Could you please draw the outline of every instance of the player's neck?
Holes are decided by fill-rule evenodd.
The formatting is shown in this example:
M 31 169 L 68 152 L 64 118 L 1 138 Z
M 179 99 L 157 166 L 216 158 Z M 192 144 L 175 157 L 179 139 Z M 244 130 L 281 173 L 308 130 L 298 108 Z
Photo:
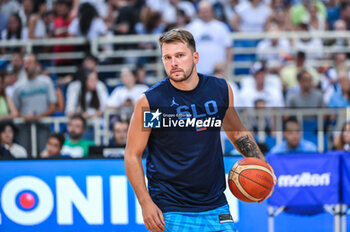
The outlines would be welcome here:
M 176 82 L 170 79 L 171 84 L 177 89 L 185 91 L 190 91 L 196 88 L 199 82 L 199 77 L 197 72 L 193 72 L 191 76 L 186 80 L 180 82 Z

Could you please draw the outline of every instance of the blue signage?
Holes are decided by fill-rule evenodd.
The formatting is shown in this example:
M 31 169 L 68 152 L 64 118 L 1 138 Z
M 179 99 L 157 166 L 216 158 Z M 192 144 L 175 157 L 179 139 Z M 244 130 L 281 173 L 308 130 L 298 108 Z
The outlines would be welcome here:
M 338 155 L 316 154 L 295 154 L 291 155 L 269 155 L 269 161 L 275 172 L 278 181 L 275 187 L 275 190 L 269 200 L 269 204 L 277 206 L 317 206 L 327 204 L 335 204 L 339 203 L 340 175 L 340 160 Z
M 125 174 L 124 163 L 122 159 L 73 159 L 69 160 L 28 160 L 0 161 L 0 231 L 12 232 L 16 231 L 37 232 L 67 232 L 91 232 L 116 232 L 140 232 L 147 231 L 143 223 L 142 212 L 131 186 Z M 340 167 L 340 155 L 335 154 L 297 155 L 282 155 L 269 158 L 278 178 L 278 183 L 272 196 L 268 202 L 273 205 L 280 206 L 331 204 L 338 203 L 340 199 L 339 186 L 342 186 L 343 199 L 348 205 L 350 201 L 350 153 L 343 154 L 342 172 Z M 260 204 L 254 203 L 248 203 L 237 201 L 227 189 L 226 195 L 230 205 L 231 212 L 239 231 L 252 231 L 267 232 L 267 201 Z M 305 231 L 313 231 L 318 224 L 318 232 L 326 232 L 332 229 L 333 221 L 330 214 L 322 214 L 316 217 L 307 219 L 309 223 L 303 223 L 299 217 L 280 215 L 275 223 L 276 228 L 285 228 L 284 232 Z M 233 164 L 243 157 L 225 157 L 225 172 L 228 173 Z M 287 224 L 292 221 L 294 225 L 287 230 Z M 247 218 L 254 218 L 254 224 Z M 338 174 L 342 173 L 341 179 Z M 342 179 L 342 184 L 338 181 Z
M 344 204 L 350 205 L 350 153 L 344 153 L 342 156 L 342 200 Z
M 1 201 L 0 220 L 0 231 L 86 231 L 146 231 L 142 221 L 142 216 L 133 191 L 126 178 L 123 160 L 42 160 L 38 161 L 5 161 L 0 163 L 0 173 L 1 177 L 0 184 Z
M 127 180 L 123 159 L 86 159 L 74 160 L 30 160 L 4 161 L 0 162 L 0 192 L 1 196 L 0 211 L 0 231 L 10 232 L 15 231 L 37 232 L 44 231 L 69 231 L 80 232 L 99 231 L 138 232 L 147 231 L 143 223 L 142 211 L 131 186 Z M 234 217 L 237 222 L 238 214 L 238 200 L 230 193 L 226 193 Z M 225 168 L 227 173 L 238 158 L 225 159 Z

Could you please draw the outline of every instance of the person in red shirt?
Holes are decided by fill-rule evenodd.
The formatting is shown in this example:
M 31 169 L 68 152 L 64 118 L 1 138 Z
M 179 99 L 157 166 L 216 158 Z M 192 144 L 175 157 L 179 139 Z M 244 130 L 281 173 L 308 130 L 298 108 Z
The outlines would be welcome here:
M 70 17 L 71 2 L 67 0 L 58 0 L 55 4 L 55 8 L 56 16 L 54 20 L 54 38 L 63 38 L 68 37 L 68 27 L 72 19 Z M 66 52 L 70 52 L 74 51 L 74 47 L 69 45 L 56 45 L 52 48 L 54 53 Z M 55 65 L 60 65 L 58 66 L 69 64 L 73 63 L 72 62 L 72 60 L 66 59 L 56 59 L 55 61 Z

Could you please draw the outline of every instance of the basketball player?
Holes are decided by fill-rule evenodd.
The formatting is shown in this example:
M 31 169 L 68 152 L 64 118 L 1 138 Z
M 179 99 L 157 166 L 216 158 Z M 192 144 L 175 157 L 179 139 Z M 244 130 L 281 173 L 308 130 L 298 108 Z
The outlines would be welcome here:
M 170 120 L 191 120 L 210 119 L 223 121 L 223 126 L 230 140 L 239 152 L 246 157 L 256 157 L 266 161 L 250 133 L 245 129 L 233 107 L 233 92 L 225 80 L 197 73 L 196 66 L 199 60 L 199 55 L 196 51 L 195 42 L 191 33 L 181 29 L 174 29 L 163 34 L 159 39 L 162 55 L 162 60 L 168 77 L 156 84 L 144 93 L 136 104 L 130 125 L 125 153 L 125 166 L 127 175 L 141 205 L 145 226 L 152 231 L 236 231 L 224 193 L 226 187 L 224 165 L 220 139 L 220 127 L 203 127 L 185 128 L 178 126 L 172 127 L 168 125 L 163 127 L 150 129 L 144 128 L 143 117 L 145 110 L 151 110 L 153 114 L 152 120 L 160 118 L 161 112 L 166 117 L 163 111 L 170 115 L 176 115 Z M 148 191 L 146 187 L 141 157 L 146 145 L 148 145 L 147 167 Z

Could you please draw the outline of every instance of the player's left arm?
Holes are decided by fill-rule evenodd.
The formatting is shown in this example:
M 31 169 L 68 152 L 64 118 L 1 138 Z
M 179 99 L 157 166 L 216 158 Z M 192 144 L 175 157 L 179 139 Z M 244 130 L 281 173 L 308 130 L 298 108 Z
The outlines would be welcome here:
M 245 157 L 255 157 L 260 159 L 266 162 L 269 166 L 272 172 L 273 176 L 274 184 L 276 184 L 277 180 L 274 173 L 273 169 L 268 163 L 263 154 L 259 148 L 252 135 L 244 126 L 241 121 L 233 105 L 233 93 L 229 83 L 227 83 L 229 94 L 229 106 L 226 112 L 223 123 L 223 127 L 228 137 L 231 142 L 240 153 Z M 265 200 L 270 197 L 273 192 L 273 188 L 269 195 L 259 202 L 259 203 Z
M 267 162 L 263 154 L 259 148 L 253 137 L 249 131 L 245 128 L 240 119 L 233 105 L 233 93 L 231 88 L 229 84 L 227 84 L 229 93 L 229 106 L 226 112 L 223 122 L 223 127 L 226 133 L 228 138 L 238 151 L 245 157 L 255 157 Z

